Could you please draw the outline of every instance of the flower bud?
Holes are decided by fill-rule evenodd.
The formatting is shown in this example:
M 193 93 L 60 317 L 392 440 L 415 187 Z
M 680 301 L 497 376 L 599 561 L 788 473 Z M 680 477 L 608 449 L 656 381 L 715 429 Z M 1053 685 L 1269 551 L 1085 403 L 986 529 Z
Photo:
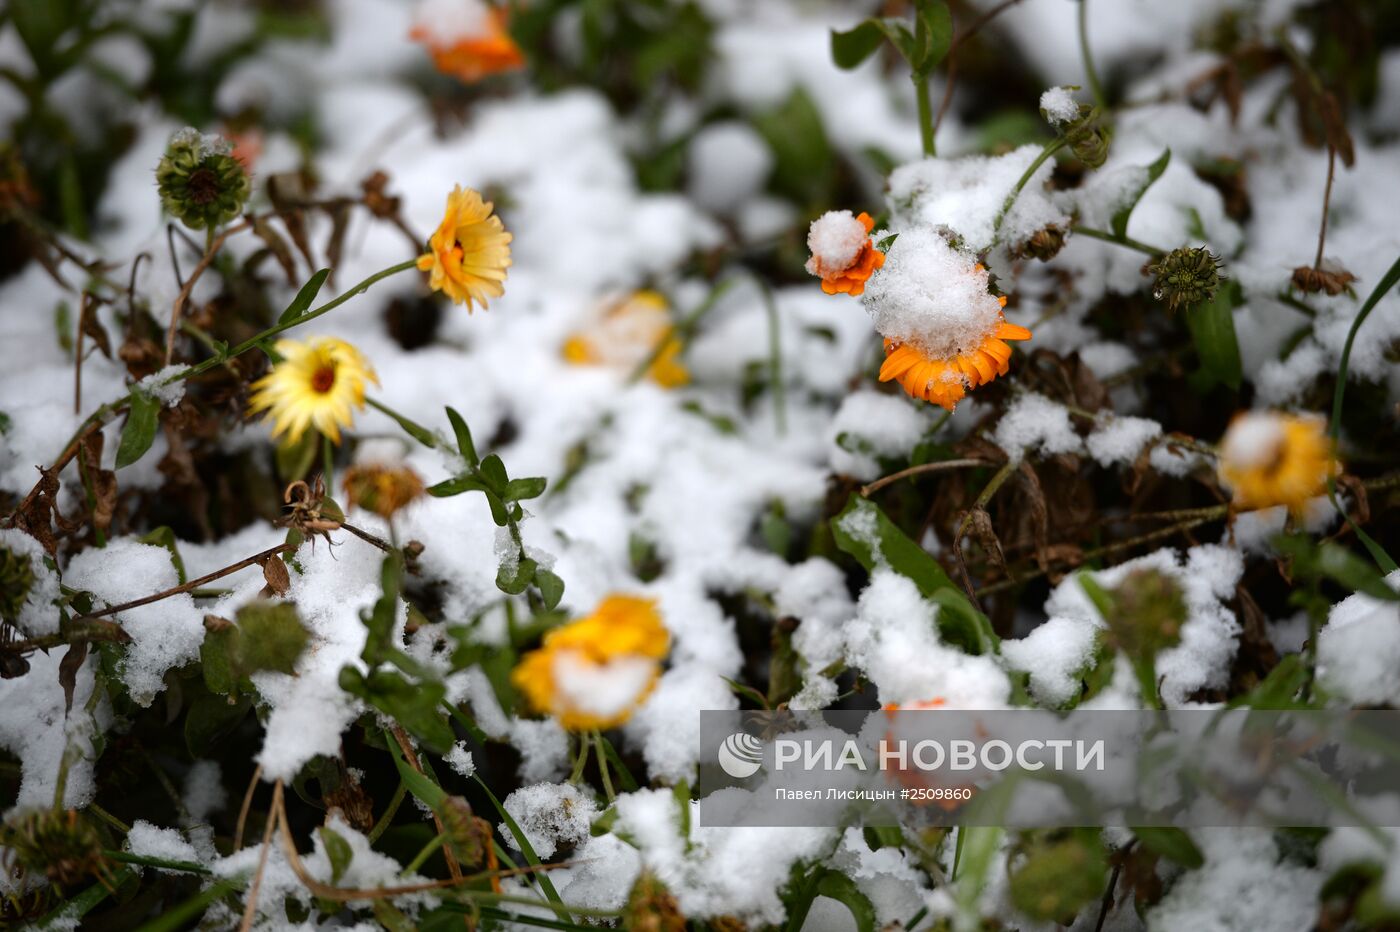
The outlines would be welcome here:
M 491 841 L 491 827 L 483 819 L 476 817 L 467 801 L 459 796 L 447 796 L 437 810 L 438 816 L 442 820 L 448 844 L 459 862 L 474 870 L 485 862 Z
M 1060 252 L 1067 239 L 1067 232 L 1063 226 L 1051 224 L 1036 231 L 1027 239 L 1016 245 L 1013 250 L 1013 255 L 1017 258 L 1031 258 L 1047 262 Z
M 1107 161 L 1111 140 L 1111 130 L 1106 127 L 1093 127 L 1073 136 L 1070 145 L 1072 152 L 1088 169 L 1099 169 Z
M 1100 899 L 1108 867 L 1102 844 L 1093 831 L 1086 832 L 1081 830 L 1062 838 L 1056 833 L 1032 838 L 1010 872 L 1009 887 L 1011 898 L 1018 911 L 1035 920 L 1069 924 L 1083 907 Z
M 1159 261 L 1147 267 L 1147 271 L 1154 276 L 1154 297 L 1165 302 L 1171 312 L 1213 299 L 1223 278 L 1219 273 L 1219 259 L 1205 247 L 1181 247 L 1169 253 Z
M 1116 588 L 1107 591 L 1111 608 L 1105 615 L 1109 644 L 1131 658 L 1145 659 L 1179 643 L 1181 629 L 1187 618 L 1187 607 L 1181 586 L 1175 579 L 1155 569 L 1141 569 L 1128 574 Z
M 250 193 L 251 183 L 243 165 L 232 155 L 232 144 L 219 137 L 202 134 L 188 126 L 174 135 L 156 170 L 156 180 L 164 209 L 192 229 L 213 229 L 238 217 Z
M 95 829 L 75 811 L 44 808 L 26 812 L 11 817 L 0 830 L 0 842 L 5 846 L 5 866 L 8 872 L 17 866 L 23 873 L 41 873 L 52 883 L 61 888 L 72 888 L 94 875 L 105 879 L 106 867 L 101 839 Z

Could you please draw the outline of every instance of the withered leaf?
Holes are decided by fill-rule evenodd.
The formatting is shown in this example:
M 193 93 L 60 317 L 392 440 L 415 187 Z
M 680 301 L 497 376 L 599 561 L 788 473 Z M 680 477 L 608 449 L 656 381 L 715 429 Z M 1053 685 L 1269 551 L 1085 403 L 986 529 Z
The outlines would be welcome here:
M 74 691 L 76 684 L 76 675 L 88 655 L 89 643 L 84 640 L 80 640 L 70 645 L 59 665 L 58 679 L 64 693 L 65 701 L 65 714 L 71 712 Z
M 263 560 L 262 565 L 264 578 L 268 588 L 278 595 L 285 595 L 290 590 L 290 579 L 285 562 L 275 554 Z

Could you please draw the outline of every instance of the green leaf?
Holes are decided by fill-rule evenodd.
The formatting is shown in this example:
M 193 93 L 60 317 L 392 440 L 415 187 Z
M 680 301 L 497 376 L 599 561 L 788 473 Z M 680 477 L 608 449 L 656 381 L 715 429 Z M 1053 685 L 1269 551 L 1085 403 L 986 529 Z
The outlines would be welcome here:
M 833 150 L 827 138 L 819 112 L 807 93 L 799 87 L 778 108 L 756 115 L 753 119 L 754 128 L 764 137 L 774 155 L 773 185 L 779 192 L 801 203 L 815 203 L 827 196 L 834 183 L 837 165 Z
M 504 527 L 509 523 L 510 518 L 504 504 L 498 495 L 494 492 L 487 489 L 482 489 L 483 493 L 488 503 L 493 520 L 497 526 Z
M 187 580 L 186 569 L 182 558 L 179 552 L 175 535 L 172 528 L 167 525 L 163 525 L 138 538 L 139 542 L 163 547 L 170 552 L 172 565 L 176 568 L 179 583 L 184 584 Z
M 884 20 L 872 18 L 862 22 L 852 29 L 844 31 L 831 30 L 831 50 L 833 59 L 839 68 L 850 70 L 857 67 L 878 49 L 884 39 L 895 29 L 908 30 L 897 20 Z M 912 49 L 912 38 L 909 45 Z
M 1130 190 L 1122 206 L 1114 214 L 1111 219 L 1111 229 L 1115 236 L 1121 239 L 1127 235 L 1127 228 L 1132 212 L 1149 187 L 1162 175 L 1169 163 L 1172 152 L 1168 147 L 1156 160 L 1146 167 L 1146 176 Z
M 953 23 L 951 13 L 945 0 L 916 0 L 916 37 L 917 41 L 916 60 L 910 63 L 917 79 L 925 79 L 942 60 L 950 49 L 953 37 Z
M 284 324 L 295 320 L 302 316 L 309 308 L 330 273 L 330 269 L 322 269 L 315 273 L 303 286 L 278 319 L 278 324 Z
M 527 557 L 517 559 L 514 565 L 503 563 L 499 566 L 496 581 L 497 587 L 508 594 L 517 595 L 524 592 L 534 578 L 537 567 L 536 562 Z
M 1212 300 L 1195 305 L 1186 311 L 1187 321 L 1200 362 L 1200 369 L 1191 375 L 1190 384 L 1198 391 L 1204 392 L 1217 384 L 1223 384 L 1235 391 L 1239 389 L 1242 376 L 1242 366 L 1232 310 L 1242 302 L 1238 282 L 1228 281 L 1223 283 Z
M 923 596 L 939 606 L 938 619 L 941 635 L 975 654 L 996 652 L 999 642 L 985 617 L 956 586 L 935 559 L 900 530 L 874 502 L 853 492 L 842 512 L 829 523 L 838 548 L 852 556 L 871 573 L 880 568 L 889 569 L 913 581 Z
M 459 452 L 469 465 L 476 467 L 479 461 L 468 425 L 458 412 L 451 407 L 447 407 L 446 412 L 455 436 Z
M 872 932 L 878 925 L 873 905 L 868 898 L 848 876 L 828 868 L 822 875 L 817 885 L 817 894 L 839 901 L 848 908 L 855 922 L 857 932 Z
M 1262 710 L 1277 710 L 1309 707 L 1309 704 L 1298 699 L 1300 692 L 1310 679 L 1310 673 L 1299 654 L 1289 654 L 1284 656 L 1269 674 L 1249 693 L 1228 703 L 1227 707 L 1245 706 Z
M 1136 827 L 1131 830 L 1147 849 L 1159 855 L 1191 869 L 1201 868 L 1205 861 L 1204 856 L 1188 833 L 1180 829 L 1171 827 Z
M 208 616 L 205 620 L 206 634 L 200 648 L 201 670 L 205 684 L 211 692 L 221 695 L 230 695 L 236 692 L 241 674 L 238 667 L 237 652 L 238 629 L 233 625 L 223 620 L 213 624 Z
M 157 399 L 140 391 L 134 391 L 131 396 L 129 413 L 121 434 L 114 467 L 119 469 L 136 462 L 147 452 L 153 443 L 158 425 L 158 417 L 161 405 Z
M 530 477 L 510 480 L 505 487 L 503 498 L 508 501 L 516 501 L 532 499 L 541 496 L 546 489 L 547 480 L 542 477 Z
M 471 491 L 486 491 L 486 486 L 473 476 L 463 475 L 435 484 L 427 489 L 428 494 L 435 497 L 449 497 Z
M 540 867 L 541 862 L 529 840 L 516 821 L 504 807 L 479 774 L 473 774 L 473 778 L 483 790 L 517 843 L 522 854 L 529 865 L 533 867 Z M 546 871 L 536 871 L 531 875 L 538 883 L 545 896 L 550 902 L 560 906 L 564 904 Z
M 553 610 L 559 603 L 565 590 L 564 581 L 551 570 L 540 567 L 535 570 L 534 581 L 539 590 L 544 602 L 545 610 Z
M 345 874 L 352 861 L 354 852 L 349 842 L 342 836 L 329 827 L 323 826 L 318 829 L 331 867 L 331 885 L 336 885 Z
M 447 797 L 446 792 L 432 780 L 412 767 L 405 758 L 402 750 L 393 735 L 386 732 L 384 737 L 401 779 L 411 794 L 436 811 Z
M 342 689 L 361 698 L 400 724 L 426 747 L 436 753 L 445 753 L 456 741 L 455 734 L 439 708 L 445 697 L 445 688 L 441 682 L 408 679 L 397 671 L 386 667 L 375 669 L 365 676 L 355 667 L 348 664 L 340 669 L 339 682 Z
M 369 631 L 361 657 L 372 666 L 384 659 L 393 649 L 392 640 L 398 611 L 401 574 L 400 561 L 396 553 L 391 553 L 382 561 L 380 582 L 381 594 L 369 612 L 361 611 L 361 618 Z
M 385 899 L 374 899 L 372 910 L 375 918 L 381 927 L 391 932 L 417 932 L 417 925 L 401 910 Z
M 503 492 L 508 484 L 509 480 L 505 467 L 499 456 L 493 453 L 481 460 L 480 469 L 483 478 L 489 488 L 499 494 Z

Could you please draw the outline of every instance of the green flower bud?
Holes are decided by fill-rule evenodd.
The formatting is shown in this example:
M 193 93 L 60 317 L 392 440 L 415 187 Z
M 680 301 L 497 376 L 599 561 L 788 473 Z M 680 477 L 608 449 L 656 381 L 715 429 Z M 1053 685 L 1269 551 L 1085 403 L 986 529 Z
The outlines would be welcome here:
M 686 926 L 685 918 L 680 911 L 675 898 L 658 878 L 648 871 L 643 871 L 634 884 L 623 912 L 622 928 L 628 932 L 683 932 Z
M 206 135 L 188 127 L 174 135 L 156 170 L 156 180 L 164 209 L 192 229 L 212 229 L 233 219 L 240 214 L 251 189 L 249 177 L 241 164 L 231 155 L 232 145 L 219 137 Z
M 1108 867 L 1102 844 L 1094 831 L 1075 831 L 1067 837 L 1056 837 L 1059 833 L 1033 838 L 1011 870 L 1009 884 L 1011 899 L 1018 911 L 1036 921 L 1069 924 L 1083 907 L 1100 900 L 1106 880 Z
M 60 889 L 75 887 L 90 877 L 96 876 L 105 883 L 109 874 L 103 854 L 101 838 L 91 824 L 75 811 L 44 808 L 15 814 L 0 829 L 0 843 L 7 849 L 4 861 L 7 871 L 18 867 L 22 874 L 41 874 Z
M 475 815 L 466 800 L 459 796 L 450 796 L 445 798 L 436 810 L 447 835 L 447 842 L 459 862 L 473 870 L 486 862 L 488 849 L 491 841 L 491 829 L 489 824 Z
M 1111 130 L 1107 127 L 1091 127 L 1073 136 L 1070 145 L 1071 151 L 1088 169 L 1097 169 L 1104 164 L 1108 156 L 1111 140 Z
M 1180 584 L 1174 578 L 1154 569 L 1141 569 L 1128 574 L 1116 588 L 1107 591 L 1110 609 L 1105 615 L 1110 644 L 1131 658 L 1151 658 L 1161 651 L 1179 643 L 1181 629 L 1189 615 Z
M 1211 300 L 1215 295 L 1222 279 L 1219 273 L 1219 259 L 1205 247 L 1181 247 L 1171 252 L 1158 262 L 1148 266 L 1148 272 L 1154 276 L 1154 297 L 1165 302 L 1170 312 Z

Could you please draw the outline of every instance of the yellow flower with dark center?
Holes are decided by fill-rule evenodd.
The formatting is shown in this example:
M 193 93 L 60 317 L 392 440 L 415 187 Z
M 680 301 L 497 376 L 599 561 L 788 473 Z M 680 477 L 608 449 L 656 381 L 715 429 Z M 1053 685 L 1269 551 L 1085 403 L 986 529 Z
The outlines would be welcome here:
M 1233 504 L 1238 510 L 1247 511 L 1285 505 L 1296 517 L 1303 514 L 1309 501 L 1324 493 L 1328 479 L 1340 472 L 1331 441 L 1325 434 L 1325 421 L 1321 417 L 1270 412 L 1250 412 L 1236 416 L 1221 442 L 1218 469 L 1219 479 L 1233 491 Z
M 274 438 L 285 435 L 288 443 L 297 443 L 309 427 L 314 427 L 333 442 L 340 443 L 340 429 L 352 425 L 354 408 L 363 408 L 366 382 L 379 383 L 374 370 L 355 347 L 337 338 L 322 337 L 303 342 L 290 339 L 277 340 L 274 349 L 281 358 L 270 373 L 253 384 L 249 415 L 267 412 L 266 419 L 272 421 Z
M 591 615 L 547 632 L 540 648 L 526 654 L 512 674 L 512 681 L 536 711 L 555 717 L 563 727 L 572 730 L 605 729 L 624 723 L 653 690 L 669 645 L 669 634 L 662 621 L 654 600 L 617 594 L 606 596 Z
M 605 308 L 600 317 L 590 325 L 574 332 L 567 339 L 562 350 L 565 360 L 575 365 L 603 365 L 629 373 L 660 348 L 660 352 L 648 368 L 647 376 L 662 387 L 672 388 L 688 384 L 691 375 L 679 359 L 682 344 L 675 334 L 665 297 L 656 291 L 642 290 Z
M 505 231 L 500 218 L 493 213 L 493 204 L 483 200 L 479 192 L 456 186 L 448 197 L 444 218 L 430 240 L 430 252 L 418 258 L 418 269 L 430 272 L 429 286 L 445 293 L 457 304 L 465 303 L 470 314 L 474 303 L 486 308 L 488 298 L 501 297 L 507 268 L 511 265 L 510 246 L 513 236 Z

